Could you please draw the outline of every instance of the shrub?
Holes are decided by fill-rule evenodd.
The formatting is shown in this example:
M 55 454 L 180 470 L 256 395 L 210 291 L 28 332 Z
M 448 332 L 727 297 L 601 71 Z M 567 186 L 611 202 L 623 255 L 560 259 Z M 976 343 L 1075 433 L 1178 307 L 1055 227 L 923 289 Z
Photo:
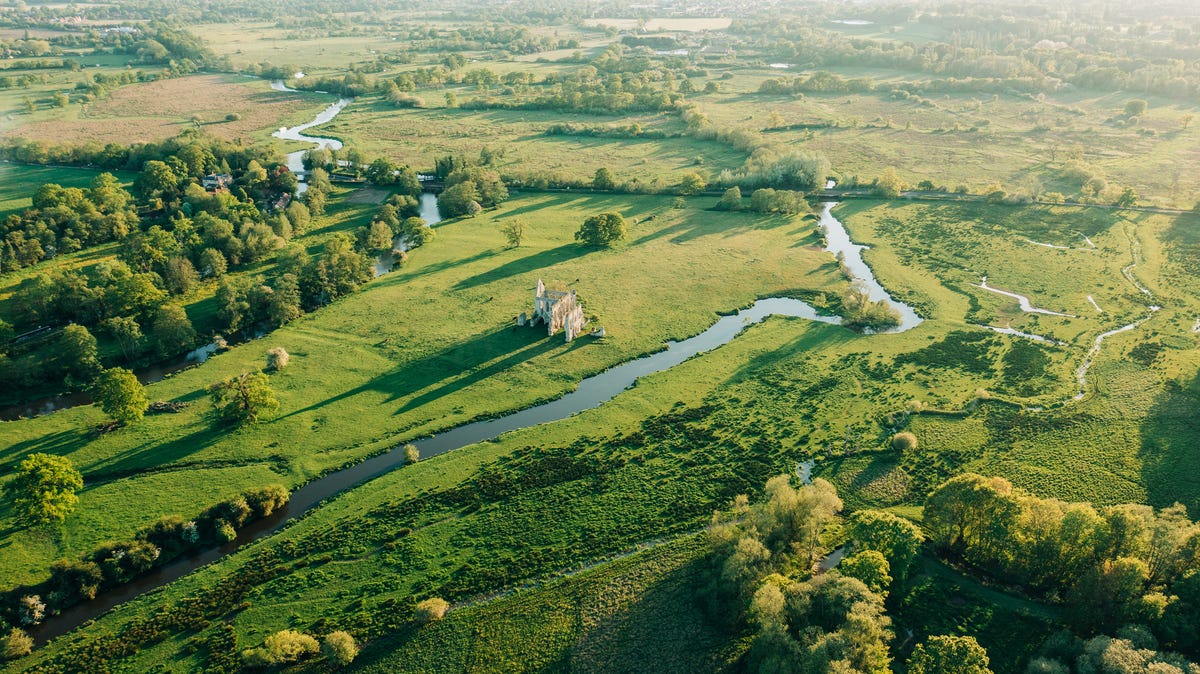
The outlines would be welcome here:
M 910 451 L 916 449 L 918 445 L 917 437 L 912 432 L 900 432 L 893 435 L 891 443 L 893 448 L 898 451 Z
M 422 624 L 427 624 L 443 619 L 448 611 L 450 606 L 446 600 L 437 597 L 433 597 L 422 601 L 417 604 L 415 610 L 415 617 L 418 622 Z
M 412 444 L 408 444 L 404 446 L 405 461 L 409 464 L 414 463 L 418 461 L 420 457 L 418 448 Z
M 230 542 L 236 539 L 236 531 L 232 524 L 222 519 L 218 519 L 213 522 L 214 536 L 220 543 L 225 543 Z
M 358 648 L 352 636 L 344 631 L 336 631 L 326 635 L 322 643 L 321 650 L 329 661 L 339 666 L 344 666 L 351 663 L 358 654 Z
M 18 606 L 18 611 L 20 622 L 25 625 L 37 625 L 45 618 L 46 606 L 39 595 L 27 595 L 20 598 Z
M 14 627 L 4 638 L 0 645 L 0 655 L 6 661 L 13 660 L 29 654 L 32 650 L 33 640 L 27 633 L 22 630 Z
M 287 503 L 290 495 L 287 489 L 281 485 L 276 484 L 250 490 L 244 493 L 244 499 L 256 519 L 269 516 L 278 509 Z
M 289 364 L 290 356 L 283 347 L 274 347 L 266 351 L 266 361 L 267 369 L 273 371 L 277 371 L 281 370 Z
M 239 113 L 230 113 L 225 116 L 225 121 L 229 122 L 238 121 L 242 118 Z
M 249 667 L 264 667 L 291 663 L 296 662 L 308 655 L 318 652 L 319 648 L 317 641 L 311 636 L 292 630 L 283 630 L 266 638 L 262 647 L 255 649 L 248 649 L 242 653 L 243 663 Z

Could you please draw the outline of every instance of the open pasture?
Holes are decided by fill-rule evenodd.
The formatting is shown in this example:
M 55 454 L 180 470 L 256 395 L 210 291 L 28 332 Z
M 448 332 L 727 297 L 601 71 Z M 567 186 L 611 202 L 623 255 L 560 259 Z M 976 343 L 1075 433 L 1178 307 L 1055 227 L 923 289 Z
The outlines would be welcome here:
M 267 82 L 228 75 L 196 75 L 145 83 L 128 85 L 83 108 L 73 105 L 68 109 L 10 129 L 8 135 L 55 143 L 128 143 L 163 140 L 197 126 L 217 138 L 255 143 L 266 141 L 275 129 L 305 121 L 329 104 L 330 97 L 318 94 L 279 92 L 270 89 Z
M 86 406 L 4 426 L 9 445 L 0 459 L 8 464 L 33 451 L 52 451 L 70 456 L 92 486 L 83 494 L 80 521 L 89 523 L 53 542 L 18 532 L 0 552 L 0 562 L 13 569 L 12 582 L 36 579 L 52 558 L 84 550 L 105 539 L 122 536 L 168 512 L 200 510 L 212 499 L 191 489 L 195 469 L 226 469 L 230 486 L 262 484 L 264 469 L 291 485 L 404 440 L 563 394 L 583 377 L 705 329 L 720 312 L 728 312 L 765 295 L 839 287 L 841 281 L 831 257 L 810 248 L 816 241 L 810 220 L 670 208 L 671 198 L 529 194 L 511 200 L 499 211 L 438 226 L 438 239 L 413 253 L 404 267 L 367 285 L 363 290 L 270 334 L 148 388 L 151 400 L 176 400 L 191 404 L 180 414 L 149 417 L 135 427 L 97 437 L 87 430 L 101 421 L 100 411 Z M 266 347 L 284 346 L 294 356 L 288 370 L 274 377 L 283 408 L 273 421 L 232 433 L 213 426 L 204 387 L 234 373 L 261 368 Z M 577 289 L 593 325 L 603 325 L 610 336 L 595 343 L 586 337 L 569 345 L 538 331 L 515 329 L 512 317 L 531 308 L 532 289 L 538 278 Z M 571 237 L 587 215 L 614 209 L 635 220 L 628 243 L 611 252 L 581 248 Z M 147 479 L 171 487 L 190 509 L 177 502 L 163 508 L 130 505 L 121 495 Z M 528 221 L 527 243 L 520 248 L 506 249 L 498 224 L 516 216 Z

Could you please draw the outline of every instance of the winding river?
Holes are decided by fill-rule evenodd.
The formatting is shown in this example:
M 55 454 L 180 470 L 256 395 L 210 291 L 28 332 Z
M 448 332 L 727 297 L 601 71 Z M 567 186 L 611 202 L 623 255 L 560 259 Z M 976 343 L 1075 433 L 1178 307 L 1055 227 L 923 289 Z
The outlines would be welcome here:
M 319 149 L 326 149 L 337 150 L 343 147 L 342 142 L 336 139 L 303 135 L 303 132 L 311 128 L 328 123 L 342 111 L 354 99 L 350 98 L 339 98 L 338 102 L 332 104 L 320 113 L 310 122 L 293 127 L 283 127 L 271 135 L 278 139 L 312 143 Z M 303 163 L 303 155 L 308 150 L 300 150 L 286 154 L 286 162 L 290 171 L 302 179 L 305 175 L 305 169 Z M 297 90 L 286 86 L 282 80 L 274 80 L 269 84 L 273 90 L 284 92 L 297 92 Z M 307 189 L 307 185 L 302 181 L 297 188 L 297 194 L 302 193 Z
M 748 327 L 773 315 L 795 317 L 839 326 L 841 317 L 821 315 L 813 306 L 793 298 L 771 297 L 762 299 L 732 315 L 723 316 L 704 332 L 683 341 L 668 342 L 665 349 L 624 363 L 581 381 L 577 389 L 555 400 L 497 418 L 469 423 L 415 442 L 422 460 L 497 437 L 504 433 L 564 419 L 607 402 L 646 375 L 664 371 L 729 342 Z M 293 492 L 288 504 L 270 517 L 254 522 L 239 531 L 235 541 L 176 560 L 132 581 L 68 609 L 29 631 L 39 643 L 57 637 L 125 602 L 175 580 L 277 530 L 319 505 L 322 501 L 404 465 L 406 455 L 399 444 L 387 452 L 309 482 Z M 894 301 L 875 279 L 861 258 L 862 246 L 853 243 L 841 222 L 832 215 L 833 202 L 822 204 L 821 225 L 825 226 L 829 252 L 842 253 L 854 276 L 872 293 L 872 298 L 890 301 L 900 312 L 903 321 L 892 332 L 909 330 L 923 321 L 912 308 Z

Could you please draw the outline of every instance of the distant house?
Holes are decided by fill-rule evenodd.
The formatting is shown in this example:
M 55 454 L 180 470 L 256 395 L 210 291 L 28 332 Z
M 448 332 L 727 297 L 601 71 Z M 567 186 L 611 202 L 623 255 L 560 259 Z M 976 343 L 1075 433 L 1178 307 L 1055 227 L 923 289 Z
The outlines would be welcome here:
M 292 197 L 292 195 L 288 193 L 283 193 L 270 204 L 271 210 L 276 210 L 276 211 L 285 209 L 290 204 Z
M 208 174 L 202 180 L 202 185 L 207 191 L 214 192 L 227 189 L 232 185 L 233 181 L 232 175 L 225 173 L 220 174 Z

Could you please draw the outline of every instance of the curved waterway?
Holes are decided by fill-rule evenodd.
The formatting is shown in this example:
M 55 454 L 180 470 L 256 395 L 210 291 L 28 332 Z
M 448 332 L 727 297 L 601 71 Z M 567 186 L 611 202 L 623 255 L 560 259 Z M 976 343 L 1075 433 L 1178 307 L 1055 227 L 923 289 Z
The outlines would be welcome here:
M 759 300 L 735 314 L 724 316 L 702 333 L 682 341 L 668 342 L 664 350 L 619 365 L 581 381 L 577 389 L 555 400 L 496 418 L 469 423 L 415 442 L 423 459 L 496 438 L 501 434 L 559 420 L 603 404 L 635 384 L 639 378 L 671 368 L 729 342 L 748 327 L 773 315 L 795 317 L 839 326 L 841 317 L 821 315 L 811 305 L 793 298 L 772 297 Z M 292 493 L 289 503 L 270 517 L 254 522 L 239 531 L 236 541 L 177 560 L 54 616 L 29 631 L 39 643 L 57 637 L 125 602 L 175 580 L 277 530 L 319 505 L 322 501 L 404 465 L 406 456 L 399 444 L 387 452 L 309 482 Z M 835 203 L 825 203 L 820 221 L 826 228 L 830 252 L 843 253 L 849 267 L 875 298 L 890 300 L 901 314 L 903 322 L 891 332 L 901 332 L 916 326 L 922 320 L 911 308 L 893 301 L 862 262 L 860 252 L 863 247 L 851 242 L 845 228 L 830 212 Z
M 326 149 L 337 150 L 343 147 L 342 142 L 336 139 L 303 135 L 303 132 L 313 127 L 327 123 L 337 116 L 354 99 L 350 98 L 339 98 L 338 102 L 332 104 L 320 113 L 310 122 L 293 127 L 283 127 L 271 135 L 280 139 L 312 143 L 318 149 Z M 301 178 L 305 175 L 305 169 L 303 163 L 303 156 L 306 149 L 286 154 L 286 162 L 290 171 Z M 273 90 L 284 92 L 297 92 L 297 90 L 286 86 L 282 80 L 274 80 L 269 84 Z M 297 188 L 297 193 L 303 193 L 308 186 L 302 181 Z

